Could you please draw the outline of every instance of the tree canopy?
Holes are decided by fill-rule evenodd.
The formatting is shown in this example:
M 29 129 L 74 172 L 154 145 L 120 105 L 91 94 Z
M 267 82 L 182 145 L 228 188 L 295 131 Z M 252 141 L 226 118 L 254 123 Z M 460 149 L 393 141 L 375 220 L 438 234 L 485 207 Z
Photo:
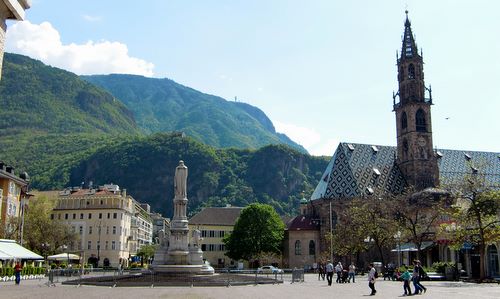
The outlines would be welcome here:
M 242 210 L 241 214 L 237 220 L 232 233 L 224 238 L 224 241 L 227 251 L 226 255 L 235 260 L 250 260 L 264 253 L 275 254 L 281 253 L 282 242 L 284 235 L 284 224 L 277 213 L 270 205 L 256 203 L 250 205 Z

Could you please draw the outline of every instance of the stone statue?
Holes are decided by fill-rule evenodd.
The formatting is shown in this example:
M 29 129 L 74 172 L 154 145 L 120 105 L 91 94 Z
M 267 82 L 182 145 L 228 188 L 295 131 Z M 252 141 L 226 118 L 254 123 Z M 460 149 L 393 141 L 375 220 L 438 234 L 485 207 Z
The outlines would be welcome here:
M 195 229 L 192 234 L 193 242 L 195 247 L 199 247 L 200 245 L 200 241 L 202 240 L 201 235 L 201 233 L 199 229 Z
M 175 174 L 174 182 L 175 196 L 177 198 L 187 198 L 187 192 L 186 187 L 187 183 L 188 169 L 184 164 L 183 160 L 179 161 L 179 166 L 176 167 Z

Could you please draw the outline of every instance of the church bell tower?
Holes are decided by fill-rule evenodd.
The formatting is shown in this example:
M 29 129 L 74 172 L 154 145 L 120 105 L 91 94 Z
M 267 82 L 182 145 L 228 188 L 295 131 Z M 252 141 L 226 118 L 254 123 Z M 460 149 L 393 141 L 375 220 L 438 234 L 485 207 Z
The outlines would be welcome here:
M 393 95 L 393 110 L 396 115 L 397 145 L 397 164 L 405 177 L 408 184 L 419 190 L 429 187 L 436 187 L 439 183 L 439 173 L 436 156 L 433 149 L 431 118 L 432 93 L 431 88 L 427 88 L 424 83 L 423 61 L 422 54 L 419 55 L 411 28 L 411 24 L 408 18 L 408 11 L 406 11 L 406 19 L 401 54 L 397 59 L 399 91 Z

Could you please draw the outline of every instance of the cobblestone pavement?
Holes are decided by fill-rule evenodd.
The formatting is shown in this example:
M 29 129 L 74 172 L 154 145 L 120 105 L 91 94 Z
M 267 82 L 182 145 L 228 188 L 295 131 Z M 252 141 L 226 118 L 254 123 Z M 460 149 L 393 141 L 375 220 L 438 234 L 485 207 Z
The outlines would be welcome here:
M 300 298 L 363 298 L 370 297 L 366 277 L 358 277 L 356 283 L 327 285 L 326 281 L 318 281 L 316 275 L 306 273 L 305 282 L 291 284 L 290 281 L 277 285 L 238 286 L 222 287 L 158 287 L 154 288 L 140 287 L 121 287 L 113 288 L 107 287 L 85 286 L 78 287 L 62 285 L 58 283 L 52 287 L 48 287 L 45 280 L 22 281 L 18 287 L 12 282 L 0 282 L 0 299 L 23 299 L 48 298 L 53 299 L 84 298 L 88 299 L 99 298 L 118 298 L 122 299 L 129 298 L 139 299 L 154 298 L 211 298 L 215 299 L 228 298 L 244 299 L 249 298 L 283 298 L 287 299 Z M 476 284 L 457 282 L 425 282 L 424 284 L 429 290 L 424 294 L 415 296 L 416 298 L 463 299 L 475 298 L 473 299 L 500 298 L 500 284 Z M 377 294 L 372 298 L 402 298 L 403 289 L 401 282 L 385 281 L 379 279 L 376 284 Z

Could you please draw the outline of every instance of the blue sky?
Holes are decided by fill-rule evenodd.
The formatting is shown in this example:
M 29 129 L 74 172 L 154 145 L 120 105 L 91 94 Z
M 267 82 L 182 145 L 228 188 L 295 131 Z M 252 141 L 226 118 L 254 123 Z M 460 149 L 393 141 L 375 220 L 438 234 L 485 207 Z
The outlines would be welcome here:
M 396 51 L 400 51 L 405 17 L 404 10 L 408 9 L 418 47 L 423 49 L 425 81 L 432 85 L 434 104 L 432 112 L 434 145 L 441 148 L 500 152 L 500 61 L 500 1 L 490 0 L 440 0 L 318 1 L 272 0 L 232 1 L 144 0 L 140 1 L 96 0 L 77 1 L 57 0 L 33 0 L 25 22 L 8 22 L 7 51 L 23 54 L 80 74 L 132 73 L 161 78 L 166 77 L 195 89 L 231 100 L 235 98 L 259 107 L 270 117 L 278 130 L 285 133 L 316 155 L 332 155 L 340 141 L 386 145 L 396 145 L 395 117 L 392 111 L 392 92 L 397 90 Z

